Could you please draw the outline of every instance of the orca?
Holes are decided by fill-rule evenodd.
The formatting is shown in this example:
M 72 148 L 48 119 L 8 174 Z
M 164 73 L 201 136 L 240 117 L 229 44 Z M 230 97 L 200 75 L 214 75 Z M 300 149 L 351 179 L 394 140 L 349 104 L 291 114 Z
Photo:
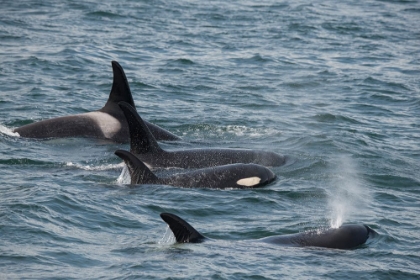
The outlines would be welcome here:
M 255 241 L 278 245 L 298 247 L 319 247 L 337 249 L 350 249 L 355 248 L 365 243 L 369 237 L 374 237 L 378 234 L 372 229 L 366 225 L 362 224 L 345 224 L 338 228 L 331 228 L 320 231 L 311 231 L 294 234 L 273 236 L 255 240 Z M 199 243 L 204 241 L 207 239 L 182 218 L 170 213 L 161 213 L 160 216 L 166 222 L 173 233 L 178 243 Z
M 128 123 L 130 134 L 130 151 L 136 155 L 139 159 L 150 167 L 167 168 L 171 167 L 176 168 L 201 168 L 217 166 L 238 163 L 252 163 L 267 166 L 282 166 L 285 162 L 285 157 L 273 152 L 242 149 L 215 149 L 211 148 L 203 149 L 195 149 L 172 151 L 166 151 L 161 149 L 155 138 L 135 109 L 129 103 L 121 102 L 119 104 L 126 117 Z
M 254 164 L 234 164 L 198 169 L 165 177 L 158 177 L 138 158 L 130 152 L 122 150 L 118 150 L 114 153 L 122 159 L 123 159 L 129 171 L 132 185 L 141 184 L 151 184 L 168 185 L 187 188 L 213 188 L 217 189 L 236 188 L 244 189 L 245 188 L 255 188 L 263 186 L 275 180 L 276 176 L 273 172 L 266 167 Z
M 110 140 L 115 142 L 124 143 L 129 142 L 129 131 L 125 117 L 118 104 L 123 101 L 135 108 L 135 106 L 127 79 L 123 69 L 118 62 L 112 60 L 113 76 L 113 84 L 109 96 L 109 98 L 104 107 L 99 110 L 91 112 L 48 119 L 22 126 L 14 129 L 21 137 L 42 139 L 47 138 L 81 137 L 94 138 Z M 179 140 L 180 138 L 169 132 L 153 124 L 146 122 L 146 125 L 157 140 Z

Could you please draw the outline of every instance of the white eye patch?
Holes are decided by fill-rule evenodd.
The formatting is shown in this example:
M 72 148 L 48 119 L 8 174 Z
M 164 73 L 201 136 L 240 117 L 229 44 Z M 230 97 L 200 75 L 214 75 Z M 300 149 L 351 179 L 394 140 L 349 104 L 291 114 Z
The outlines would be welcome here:
M 257 177 L 251 177 L 247 178 L 244 178 L 237 181 L 237 185 L 246 186 L 248 187 L 256 185 L 261 182 L 261 178 Z

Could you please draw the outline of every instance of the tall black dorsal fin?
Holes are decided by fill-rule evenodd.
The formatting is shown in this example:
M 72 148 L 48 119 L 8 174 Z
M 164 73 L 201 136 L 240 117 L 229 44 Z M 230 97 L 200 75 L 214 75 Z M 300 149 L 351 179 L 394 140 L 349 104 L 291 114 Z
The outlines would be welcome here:
M 160 215 L 163 220 L 168 224 L 175 237 L 177 242 L 182 243 L 200 243 L 206 238 L 196 230 L 188 223 L 181 218 L 173 214 L 167 213 L 161 213 Z
M 143 162 L 130 152 L 122 150 L 118 150 L 114 153 L 122 159 L 123 159 L 129 170 L 130 175 L 131 179 L 131 184 L 143 184 L 154 183 L 159 179 Z
M 135 109 L 129 104 L 124 102 L 120 102 L 119 105 L 123 112 L 125 116 L 129 127 L 130 137 L 130 151 L 135 154 L 157 153 L 163 151 L 159 146 L 156 140 L 153 135 L 150 131 L 148 127 L 141 118 Z
M 120 64 L 116 61 L 112 61 L 113 75 L 113 83 L 109 97 L 108 101 L 105 105 L 104 109 L 106 109 L 107 105 L 110 106 L 118 104 L 120 102 L 125 102 L 129 104 L 135 108 L 135 106 L 129 85 L 124 71 Z

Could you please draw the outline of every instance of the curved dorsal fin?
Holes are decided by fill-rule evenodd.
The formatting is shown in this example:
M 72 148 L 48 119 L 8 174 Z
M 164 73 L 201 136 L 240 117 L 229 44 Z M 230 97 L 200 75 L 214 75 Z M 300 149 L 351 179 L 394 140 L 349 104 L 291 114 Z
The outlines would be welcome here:
M 163 151 L 159 146 L 155 138 L 137 112 L 132 106 L 125 102 L 120 102 L 119 105 L 125 116 L 129 127 L 130 137 L 130 151 L 135 154 L 157 153 Z
M 160 215 L 163 220 L 168 224 L 175 237 L 177 242 L 182 243 L 200 243 L 206 238 L 196 230 L 188 223 L 181 218 L 173 214 L 167 213 L 161 213 Z
M 116 61 L 112 61 L 113 75 L 113 84 L 109 96 L 108 100 L 103 109 L 106 110 L 107 106 L 116 106 L 120 102 L 125 102 L 129 104 L 135 108 L 135 106 L 129 85 L 124 71 L 120 64 Z
M 130 175 L 131 179 L 131 184 L 145 184 L 157 182 L 158 178 L 143 162 L 130 152 L 122 150 L 117 150 L 114 154 L 123 159 L 129 170 Z

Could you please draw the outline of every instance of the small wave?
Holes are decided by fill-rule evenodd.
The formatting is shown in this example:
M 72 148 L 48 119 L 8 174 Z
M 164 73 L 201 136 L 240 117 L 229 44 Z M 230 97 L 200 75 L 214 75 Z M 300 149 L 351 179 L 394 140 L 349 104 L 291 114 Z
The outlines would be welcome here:
M 90 17 L 105 19 L 109 19 L 121 17 L 122 16 L 118 14 L 111 11 L 106 11 L 98 10 L 100 11 L 96 11 L 88 13 L 87 16 Z
M 253 55 L 253 56 L 245 58 L 237 58 L 229 59 L 237 63 L 242 64 L 258 64 L 270 62 L 273 60 L 270 58 L 264 57 L 260 55 L 262 54 L 257 53 Z
M 19 133 L 16 132 L 12 132 L 14 131 L 10 129 L 5 126 L 4 126 L 0 124 L 0 133 L 4 134 L 9 136 L 20 137 Z
M 27 158 L 15 158 L 13 159 L 0 159 L 0 164 L 9 165 L 41 165 L 54 164 L 46 161 L 34 160 Z
M 192 60 L 185 58 L 182 58 L 178 59 L 169 59 L 168 63 L 166 64 L 169 65 L 173 65 L 177 64 L 182 65 L 191 65 L 195 64 Z
M 109 164 L 97 166 L 91 165 L 85 165 L 77 163 L 67 162 L 65 166 L 74 167 L 81 169 L 89 171 L 101 171 L 114 169 L 118 169 L 123 167 L 124 165 L 125 167 L 124 163 L 114 164 Z

